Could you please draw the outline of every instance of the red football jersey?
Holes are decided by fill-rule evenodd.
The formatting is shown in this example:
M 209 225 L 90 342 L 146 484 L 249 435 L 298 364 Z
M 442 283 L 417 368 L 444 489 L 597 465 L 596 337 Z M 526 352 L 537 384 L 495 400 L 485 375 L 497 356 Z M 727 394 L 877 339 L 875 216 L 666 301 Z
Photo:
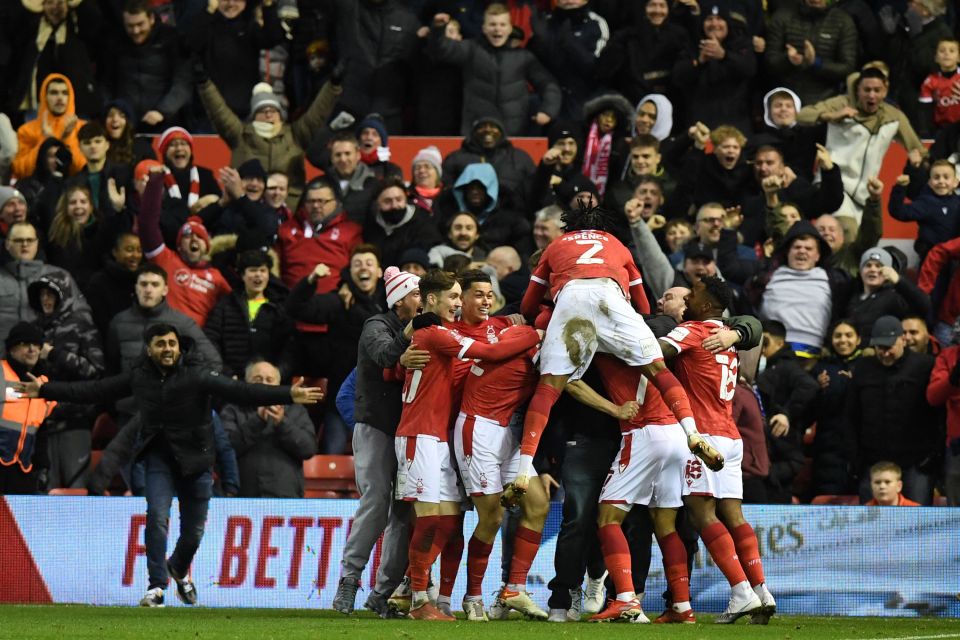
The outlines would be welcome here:
M 403 409 L 396 435 L 403 436 L 430 435 L 446 442 L 453 397 L 452 391 L 455 358 L 479 358 L 493 360 L 503 360 L 534 346 L 539 342 L 539 336 L 533 328 L 526 327 L 510 336 L 510 340 L 501 340 L 495 344 L 482 343 L 447 328 L 433 325 L 414 332 L 411 342 L 430 353 L 430 360 L 422 370 L 407 370 L 402 395 Z
M 737 439 L 741 437 L 732 416 L 732 402 L 737 384 L 739 361 L 735 348 L 730 348 L 718 354 L 712 354 L 701 346 L 704 339 L 710 336 L 712 329 L 724 326 L 719 320 L 683 322 L 662 339 L 678 350 L 679 354 L 674 360 L 674 373 L 686 391 L 700 433 Z
M 193 319 L 201 328 L 205 325 L 207 317 L 220 298 L 232 292 L 231 287 L 219 270 L 211 265 L 200 267 L 192 267 L 186 264 L 177 252 L 170 249 L 162 244 L 160 248 L 155 254 L 147 256 L 150 261 L 160 266 L 167 272 L 169 289 L 166 299 L 169 306 Z
M 504 427 L 508 426 L 513 413 L 532 396 L 539 378 L 539 374 L 532 360 L 537 349 L 533 348 L 525 352 L 502 362 L 469 362 L 460 411 L 470 416 L 480 416 L 496 422 Z M 499 333 L 500 337 L 506 337 L 522 327 L 510 327 Z
M 637 428 L 641 428 L 647 425 L 662 425 L 677 424 L 678 420 L 665 404 L 659 392 L 636 367 L 632 367 L 612 356 L 600 353 L 595 357 L 594 362 L 597 366 L 610 400 L 619 405 L 635 399 L 640 405 L 640 412 L 630 421 L 620 421 L 621 432 L 626 433 Z
M 933 116 L 935 125 L 940 129 L 951 123 L 960 121 L 960 99 L 954 93 L 954 85 L 960 86 L 960 73 L 956 73 L 949 77 L 945 77 L 942 73 L 936 72 L 929 75 L 921 85 L 919 99 L 920 103 L 932 103 L 934 107 Z
M 530 279 L 545 286 L 549 286 L 553 299 L 557 300 L 560 291 L 569 281 L 581 279 L 610 278 L 618 283 L 625 297 L 629 298 L 630 287 L 642 284 L 642 277 L 628 249 L 613 234 L 597 231 L 582 230 L 567 233 L 550 243 L 544 251 Z
M 489 317 L 489 318 L 477 324 L 468 324 L 461 320 L 446 324 L 447 328 L 454 330 L 463 336 L 493 344 L 499 341 L 498 335 L 500 331 L 512 325 L 512 321 L 505 317 Z M 454 408 L 455 412 L 460 403 L 460 396 L 472 363 L 470 360 L 457 360 L 454 364 L 454 387 L 456 394 Z

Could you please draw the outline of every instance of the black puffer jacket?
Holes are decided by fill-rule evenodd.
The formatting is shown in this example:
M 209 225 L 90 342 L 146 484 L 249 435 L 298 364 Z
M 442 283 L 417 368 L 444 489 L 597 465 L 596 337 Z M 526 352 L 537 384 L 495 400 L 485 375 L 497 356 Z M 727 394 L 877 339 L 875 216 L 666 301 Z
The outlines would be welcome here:
M 141 426 L 134 457 L 144 450 L 153 439 L 162 433 L 172 452 L 181 474 L 185 476 L 210 470 L 215 462 L 214 436 L 211 415 L 211 395 L 236 403 L 263 405 L 290 404 L 290 386 L 252 385 L 236 381 L 209 369 L 200 358 L 196 358 L 190 353 L 191 341 L 184 339 L 181 345 L 187 349 L 172 370 L 164 371 L 143 354 L 129 371 L 103 380 L 71 383 L 49 382 L 40 387 L 43 398 L 79 402 L 104 402 L 135 395 L 141 418 Z
M 159 111 L 164 117 L 166 126 L 190 100 L 192 92 L 192 79 L 190 67 L 181 51 L 176 30 L 158 20 L 148 38 L 142 45 L 136 45 L 125 35 L 106 51 L 101 62 L 101 75 L 111 98 L 122 98 L 130 102 L 138 118 L 150 110 Z
M 877 290 L 864 296 L 861 278 L 856 281 L 857 289 L 850 298 L 844 317 L 851 319 L 860 336 L 870 336 L 874 321 L 883 316 L 890 315 L 900 319 L 913 315 L 926 318 L 930 314 L 931 306 L 930 297 L 908 278 L 901 276 L 896 284 L 892 285 L 888 282 Z
M 839 93 L 839 86 L 856 67 L 858 36 L 855 24 L 848 14 L 839 8 L 815 9 L 799 2 L 795 5 L 786 6 L 775 13 L 768 24 L 765 54 L 766 62 L 773 76 L 782 79 L 783 84 L 796 92 L 800 97 L 802 104 L 813 104 Z M 810 41 L 813 45 L 820 63 L 813 67 L 805 65 L 795 66 L 788 59 L 786 45 L 791 44 L 802 54 L 804 41 Z
M 667 20 L 661 27 L 655 27 L 644 17 L 638 26 L 624 29 L 615 34 L 601 53 L 596 69 L 598 79 L 625 96 L 633 104 L 637 104 L 643 96 L 652 93 L 666 94 L 676 105 L 672 80 L 672 70 L 675 62 L 687 47 L 688 34 L 682 27 Z
M 408 205 L 408 212 L 409 218 L 399 226 L 384 227 L 379 213 L 373 214 L 369 223 L 364 227 L 363 236 L 364 240 L 379 247 L 381 251 L 381 264 L 388 265 L 396 265 L 401 254 L 407 249 L 415 247 L 427 251 L 434 246 L 442 243 L 443 239 L 437 229 L 435 220 L 424 210 Z
M 267 301 L 259 309 L 253 323 L 249 319 L 246 295 L 243 288 L 237 288 L 231 294 L 220 299 L 211 311 L 203 328 L 205 335 L 218 350 L 223 359 L 223 371 L 225 375 L 242 377 L 244 368 L 255 357 L 263 358 L 277 366 L 285 375 L 290 373 L 290 355 L 287 348 L 294 331 L 294 327 L 281 302 Z
M 98 271 L 91 276 L 84 291 L 92 311 L 94 324 L 102 336 L 106 336 L 111 321 L 117 314 L 130 307 L 133 300 L 137 273 L 128 270 L 115 261 L 111 259 Z
M 768 426 L 766 430 L 770 462 L 770 470 L 767 480 L 772 502 L 789 502 L 791 486 L 804 461 L 802 437 L 807 425 L 806 417 L 817 394 L 818 385 L 804 370 L 797 357 L 789 347 L 785 347 L 767 360 L 766 369 L 757 377 L 757 385 L 767 420 L 778 414 L 785 414 L 790 422 L 788 433 L 781 437 L 773 437 Z
M 903 467 L 913 466 L 934 455 L 943 445 L 942 430 L 935 413 L 926 400 L 926 390 L 935 359 L 928 354 L 918 354 L 905 349 L 904 356 L 890 367 L 885 367 L 874 357 L 861 358 L 853 369 L 853 377 L 847 394 L 846 413 L 849 443 L 855 470 L 862 472 L 878 461 L 885 460 L 893 461 Z
M 451 153 L 443 160 L 442 171 L 442 181 L 444 185 L 453 185 L 467 165 L 484 162 L 494 165 L 502 194 L 513 207 L 522 208 L 525 183 L 535 172 L 535 164 L 527 152 L 514 146 L 507 137 L 502 122 L 495 118 L 486 117 L 469 124 L 474 129 L 483 122 L 491 122 L 501 130 L 501 137 L 493 149 L 485 149 L 472 132 L 463 141 L 460 149 Z
M 415 15 L 401 3 L 394 0 L 333 0 L 336 14 L 336 49 L 346 65 L 347 71 L 339 104 L 359 115 L 375 112 L 381 114 L 392 133 L 396 128 L 404 106 L 411 63 L 417 52 L 419 42 L 416 33 L 420 25 Z
M 190 33 L 185 42 L 192 51 L 202 59 L 204 66 L 226 103 L 237 117 L 243 120 L 249 115 L 252 88 L 261 78 L 259 68 L 260 50 L 271 48 L 284 42 L 284 33 L 277 15 L 276 3 L 262 7 L 262 27 L 254 15 L 254 3 L 248 3 L 244 12 L 235 18 L 227 19 L 218 11 L 211 14 L 205 11 L 201 12 L 192 20 Z
M 559 114 L 561 105 L 561 92 L 554 79 L 530 51 L 504 46 L 495 49 L 484 36 L 472 41 L 454 41 L 444 36 L 444 27 L 433 27 L 430 36 L 430 52 L 435 59 L 457 65 L 463 69 L 464 101 L 461 123 L 463 135 L 469 135 L 474 121 L 481 117 L 493 116 L 502 121 L 507 135 L 524 135 L 529 129 L 531 118 L 529 84 L 533 86 L 541 101 L 538 110 L 554 118 Z
M 317 449 L 316 435 L 310 418 L 304 407 L 297 405 L 284 405 L 284 419 L 279 423 L 263 420 L 257 413 L 255 407 L 230 404 L 224 407 L 220 413 L 224 429 L 237 456 L 240 476 L 239 496 L 265 498 L 302 498 L 304 494 L 303 461 L 313 456 Z

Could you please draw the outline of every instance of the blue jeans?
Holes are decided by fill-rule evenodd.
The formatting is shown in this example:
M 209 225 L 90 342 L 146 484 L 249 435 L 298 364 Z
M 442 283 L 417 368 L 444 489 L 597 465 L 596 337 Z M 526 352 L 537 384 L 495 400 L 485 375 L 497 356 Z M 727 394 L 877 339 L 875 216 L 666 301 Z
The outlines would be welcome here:
M 341 455 L 346 452 L 348 439 L 352 436 L 352 430 L 341 417 L 336 408 L 331 405 L 324 413 L 323 418 L 323 429 L 320 438 L 320 452 L 324 454 L 333 455 Z
M 589 560 L 595 560 L 602 564 L 596 532 L 598 502 L 602 487 L 612 463 L 619 449 L 619 441 L 606 439 L 590 439 L 582 437 L 575 441 L 567 442 L 562 467 L 561 478 L 565 494 L 562 512 L 562 522 L 557 538 L 554 562 L 556 575 L 547 587 L 552 591 L 549 601 L 549 608 L 570 608 L 569 590 L 580 586 Z M 594 551 L 594 557 L 590 558 L 590 551 Z M 604 570 L 598 566 L 599 574 Z
M 174 462 L 166 453 L 150 451 L 144 456 L 145 476 L 145 495 L 147 502 L 147 514 L 145 540 L 150 589 L 158 587 L 164 590 L 169 582 L 166 557 L 170 511 L 174 494 L 179 498 L 180 524 L 180 535 L 168 563 L 181 575 L 186 574 L 202 539 L 213 485 L 212 474 L 209 470 L 187 476 L 181 475 Z

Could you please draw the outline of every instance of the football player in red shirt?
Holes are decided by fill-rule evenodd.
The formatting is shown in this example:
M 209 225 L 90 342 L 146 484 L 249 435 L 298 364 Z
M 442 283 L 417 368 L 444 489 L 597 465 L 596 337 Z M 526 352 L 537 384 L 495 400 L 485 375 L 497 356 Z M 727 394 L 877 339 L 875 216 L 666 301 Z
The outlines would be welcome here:
M 529 399 L 536 384 L 537 374 L 532 358 L 537 350 L 533 349 L 507 360 L 495 363 L 464 362 L 466 376 L 460 410 L 456 423 L 454 447 L 463 483 L 476 507 L 479 521 L 468 546 L 468 583 L 463 605 L 468 620 L 485 620 L 481 587 L 492 545 L 504 514 L 501 498 L 504 486 L 514 479 L 519 463 L 519 444 L 509 427 L 512 414 Z M 513 608 L 532 618 L 547 619 L 547 614 L 531 600 L 525 589 L 527 574 L 539 547 L 542 530 L 549 507 L 549 500 L 540 483 L 533 483 L 521 506 L 521 520 L 517 529 L 509 582 L 497 597 L 502 609 Z M 508 337 L 519 328 L 513 326 L 518 319 L 510 317 L 487 317 L 493 302 L 493 292 L 488 276 L 481 271 L 471 271 L 460 277 L 465 292 L 460 322 L 449 325 L 468 335 L 494 343 Z
M 753 623 L 766 624 L 775 610 L 776 603 L 766 586 L 755 533 L 742 515 L 742 440 L 732 416 L 732 401 L 737 383 L 739 361 L 734 347 L 714 354 L 701 346 L 715 328 L 722 325 L 722 313 L 730 304 L 732 295 L 726 283 L 715 277 L 705 277 L 694 284 L 687 300 L 686 320 L 660 341 L 665 357 L 674 359 L 676 374 L 687 390 L 704 438 L 724 456 L 724 469 L 717 471 L 704 469 L 699 459 L 690 456 L 686 463 L 683 486 L 684 502 L 689 509 L 693 525 L 699 532 L 710 554 L 731 585 L 732 595 L 727 608 L 714 622 L 729 625 L 744 615 L 751 614 Z
M 410 617 L 416 619 L 455 620 L 429 603 L 426 592 L 430 569 L 447 540 L 459 525 L 460 495 L 450 457 L 447 435 L 452 400 L 450 389 L 454 379 L 454 362 L 456 358 L 476 358 L 494 361 L 508 359 L 536 345 L 539 341 L 539 334 L 532 328 L 518 327 L 514 335 L 495 344 L 479 342 L 443 327 L 442 322 L 453 322 L 461 304 L 461 288 L 452 274 L 433 270 L 420 279 L 419 287 L 425 311 L 412 322 L 414 332 L 410 343 L 429 353 L 430 359 L 423 369 L 407 371 L 402 396 L 404 407 L 396 434 L 395 448 L 398 461 L 398 494 L 403 500 L 415 501 L 414 509 L 416 518 L 409 549 L 411 588 L 413 592 Z
M 549 290 L 556 305 L 548 326 L 540 357 L 541 377 L 525 417 L 519 470 L 514 485 L 520 491 L 527 489 L 532 460 L 553 405 L 568 381 L 580 379 L 597 351 L 612 354 L 632 366 L 637 366 L 659 391 L 687 434 L 688 447 L 715 469 L 723 466 L 723 459 L 698 433 L 686 394 L 675 377 L 665 366 L 659 344 L 639 314 L 650 312 L 639 271 L 629 251 L 606 229 L 610 223 L 607 213 L 600 209 L 581 207 L 563 213 L 566 233 L 546 247 L 521 303 L 521 311 L 526 318 L 536 317 L 543 295 Z

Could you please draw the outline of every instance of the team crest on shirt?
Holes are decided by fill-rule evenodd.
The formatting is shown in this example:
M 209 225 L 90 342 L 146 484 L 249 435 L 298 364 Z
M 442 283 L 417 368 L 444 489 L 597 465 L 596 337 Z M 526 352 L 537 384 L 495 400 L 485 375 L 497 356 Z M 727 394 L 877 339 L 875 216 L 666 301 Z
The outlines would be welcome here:
M 687 461 L 685 468 L 685 479 L 688 486 L 692 485 L 693 482 L 701 478 L 703 474 L 702 465 L 701 461 L 697 458 L 694 458 Z
M 423 494 L 424 490 L 424 486 L 423 482 L 421 478 L 418 478 L 416 484 L 416 492 L 419 496 L 419 494 Z

